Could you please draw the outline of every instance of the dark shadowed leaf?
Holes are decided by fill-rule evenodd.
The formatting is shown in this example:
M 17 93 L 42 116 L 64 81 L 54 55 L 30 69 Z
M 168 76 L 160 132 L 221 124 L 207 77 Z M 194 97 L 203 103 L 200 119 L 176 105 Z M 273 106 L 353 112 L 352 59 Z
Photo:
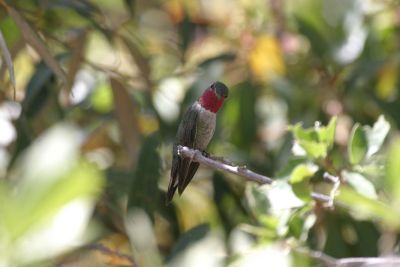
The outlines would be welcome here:
M 120 131 L 122 137 L 122 141 L 127 150 L 131 163 L 135 162 L 136 160 L 139 142 L 140 142 L 140 131 L 138 126 L 137 117 L 138 113 L 136 108 L 134 106 L 135 103 L 130 96 L 122 84 L 118 80 L 110 78 L 113 95 L 115 115 L 117 119 Z
M 255 105 L 257 94 L 257 89 L 252 83 L 246 82 L 238 85 L 234 93 L 229 96 L 229 100 L 227 100 L 227 106 L 229 101 L 233 100 L 233 102 L 237 101 L 237 114 L 234 131 L 233 139 L 236 145 L 242 149 L 246 150 L 251 148 L 250 143 L 257 138 L 257 134 L 256 121 L 257 117 L 255 111 Z
M 169 255 L 166 260 L 167 263 L 171 261 L 171 260 L 189 247 L 202 239 L 207 235 L 210 230 L 210 229 L 209 225 L 205 224 L 201 224 L 191 229 L 182 235 L 173 248 L 171 253 Z
M 313 25 L 303 18 L 297 17 L 296 20 L 298 26 L 299 32 L 300 32 L 305 36 L 307 37 L 310 42 L 314 52 L 317 56 L 322 58 L 326 56 L 330 49 L 330 45 L 329 44 L 325 38 Z
M 134 0 L 124 0 L 125 5 L 128 9 L 131 15 L 133 15 L 135 12 L 135 5 L 136 1 Z
M 348 148 L 348 155 L 350 163 L 354 165 L 359 163 L 364 159 L 368 149 L 367 138 L 364 130 L 359 124 L 355 124 L 353 128 L 351 134 L 349 143 Z
M 206 67 L 206 66 L 215 62 L 223 61 L 224 62 L 228 62 L 232 61 L 236 58 L 236 54 L 232 52 L 228 52 L 221 54 L 217 56 L 210 58 L 209 58 L 205 60 L 199 64 L 199 67 Z
M 67 77 L 65 73 L 58 63 L 51 54 L 43 41 L 36 32 L 30 25 L 17 10 L 10 6 L 6 5 L 8 13 L 13 19 L 21 31 L 24 38 L 29 45 L 31 45 L 61 81 L 65 83 L 67 81 Z
M 22 106 L 25 113 L 28 117 L 34 117 L 37 112 L 41 109 L 43 104 L 46 100 L 49 95 L 49 90 L 51 90 L 48 85 L 52 84 L 53 73 L 49 67 L 42 62 L 36 66 L 36 71 L 30 80 L 27 86 L 24 100 L 23 101 Z
M 160 202 L 159 199 L 158 180 L 160 176 L 161 160 L 157 150 L 159 145 L 159 135 L 153 135 L 146 138 L 143 143 L 139 155 L 136 170 L 132 179 L 128 205 L 130 207 L 137 207 L 143 209 L 151 216 L 153 212 Z
M 0 49 L 2 50 L 2 54 L 5 62 L 7 66 L 11 83 L 14 89 L 14 94 L 16 85 L 14 73 L 14 68 L 10 52 L 9 51 L 5 40 L 3 36 L 3 34 L 0 30 Z M 15 93 L 14 96 L 15 98 Z
M 149 64 L 149 60 L 137 44 L 137 43 L 131 40 L 130 38 L 122 36 L 121 38 L 129 52 L 132 59 L 137 66 L 148 88 L 146 89 L 151 90 L 151 84 L 152 86 L 151 77 L 151 68 Z
M 70 91 L 75 79 L 75 76 L 79 69 L 83 60 L 84 60 L 84 55 L 87 35 L 87 31 L 82 31 L 78 32 L 76 37 L 72 40 L 70 44 L 71 48 L 70 57 L 68 64 L 67 83 L 67 90 L 69 90 Z

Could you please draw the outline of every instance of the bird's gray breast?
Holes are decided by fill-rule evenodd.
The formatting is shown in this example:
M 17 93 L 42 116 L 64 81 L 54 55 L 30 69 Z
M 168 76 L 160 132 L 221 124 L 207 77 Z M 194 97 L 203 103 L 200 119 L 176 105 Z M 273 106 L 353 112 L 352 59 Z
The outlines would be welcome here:
M 201 107 L 199 103 L 199 109 L 200 111 L 197 118 L 196 129 L 196 136 L 194 145 L 196 149 L 205 150 L 211 139 L 214 133 L 216 124 L 216 114 L 206 109 Z

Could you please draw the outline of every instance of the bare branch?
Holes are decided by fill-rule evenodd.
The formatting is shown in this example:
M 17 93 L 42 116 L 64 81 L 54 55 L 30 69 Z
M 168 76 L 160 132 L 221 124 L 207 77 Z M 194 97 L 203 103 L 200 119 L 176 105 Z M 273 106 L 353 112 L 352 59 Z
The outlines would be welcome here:
M 235 174 L 244 178 L 250 181 L 256 182 L 260 184 L 271 184 L 275 181 L 272 178 L 256 173 L 250 170 L 245 166 L 241 166 L 235 165 L 224 159 L 225 158 L 210 156 L 204 156 L 202 152 L 188 147 L 182 146 L 178 146 L 177 150 L 179 155 L 183 157 L 189 158 L 193 161 L 198 162 L 205 165 L 215 169 Z M 340 180 L 336 177 L 330 176 L 325 178 L 334 184 L 333 188 L 328 196 L 320 193 L 314 192 L 311 193 L 311 197 L 315 200 L 324 203 L 329 207 L 333 207 L 333 201 L 340 184 Z
M 359 257 L 361 258 L 344 258 L 336 260 L 336 265 L 333 266 L 338 267 L 367 267 L 365 266 L 372 267 L 381 267 L 400 266 L 400 257 L 363 257 L 365 258 Z
M 338 259 L 330 256 L 322 252 L 318 251 L 310 250 L 309 248 L 295 247 L 289 247 L 298 253 L 302 254 L 322 263 L 322 266 L 327 267 L 377 267 L 400 266 L 400 257 L 365 257 L 343 258 Z
M 270 178 L 259 174 L 247 169 L 245 166 L 234 166 L 215 160 L 210 157 L 207 157 L 202 154 L 202 152 L 183 146 L 178 146 L 178 155 L 185 157 L 190 158 L 194 161 L 201 163 L 210 167 L 216 169 L 228 172 L 246 178 L 247 180 L 254 181 L 260 184 L 270 184 L 274 181 Z

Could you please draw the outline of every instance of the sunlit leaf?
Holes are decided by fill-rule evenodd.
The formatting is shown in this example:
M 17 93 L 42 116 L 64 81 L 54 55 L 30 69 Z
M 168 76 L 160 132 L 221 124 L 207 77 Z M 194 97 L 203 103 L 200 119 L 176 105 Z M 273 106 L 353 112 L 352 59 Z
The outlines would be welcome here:
M 11 250 L 1 256 L 11 259 L 12 266 L 17 266 L 21 263 L 25 264 L 54 257 L 71 249 L 77 245 L 84 244 L 87 240 L 84 234 L 94 207 L 94 202 L 102 191 L 104 179 L 102 174 L 94 164 L 90 164 L 79 156 L 80 135 L 78 130 L 70 125 L 61 124 L 54 127 L 43 134 L 32 144 L 18 160 L 13 167 L 12 175 L 14 182 L 8 186 L 4 183 L 0 183 L 0 199 L 4 205 L 0 205 L 0 211 L 2 215 L 0 222 L 0 231 L 8 234 L 4 237 L 0 238 L 2 242 L 10 243 Z
M 210 231 L 208 226 L 204 225 L 200 225 L 183 234 L 180 241 L 178 240 L 179 248 L 173 253 L 173 257 L 168 261 L 167 266 L 172 267 L 199 267 L 203 266 L 218 267 L 224 266 L 225 256 L 226 250 L 223 241 L 222 235 L 215 231 Z
M 204 238 L 205 238 L 208 233 L 209 233 L 210 229 L 209 225 L 205 224 L 201 224 L 191 229 L 182 235 L 176 243 L 166 261 L 169 262 L 175 257 L 176 257 L 181 253 L 182 253 L 192 245 Z
M 384 181 L 386 189 L 390 192 L 395 201 L 396 205 L 400 202 L 400 146 L 400 139 L 396 139 L 390 146 L 390 149 L 387 156 L 386 169 L 386 175 Z
M 297 140 L 300 142 L 306 141 L 310 142 L 310 141 L 314 142 L 318 142 L 319 141 L 317 132 L 312 128 L 308 129 L 303 128 L 302 124 L 300 123 L 297 124 L 289 127 L 289 129 L 293 134 L 296 140 Z
M 327 144 L 328 148 L 332 147 L 333 144 L 335 139 L 335 133 L 337 121 L 337 117 L 332 117 L 327 126 L 325 127 L 319 127 L 317 130 L 317 131 L 319 138 L 320 141 Z
M 366 178 L 361 174 L 360 173 L 344 171 L 343 170 L 342 174 L 344 181 L 345 181 L 356 191 L 361 194 L 365 196 L 373 199 L 377 199 L 377 194 L 374 185 Z
M 290 158 L 289 160 L 282 169 L 277 172 L 274 177 L 279 178 L 283 178 L 290 177 L 290 176 L 295 168 L 299 165 L 305 163 L 306 163 L 307 159 L 301 158 Z
M 131 210 L 130 210 L 125 220 L 125 227 L 130 240 L 133 251 L 134 258 L 138 260 L 137 265 L 145 267 L 161 267 L 162 265 L 160 254 L 157 247 L 157 242 L 154 231 L 152 223 L 147 213 L 140 209 L 136 208 Z
M 326 144 L 325 143 L 321 143 L 310 141 L 299 141 L 299 145 L 306 151 L 307 155 L 313 158 L 317 158 L 324 157 L 327 155 L 327 150 L 328 148 Z
M 288 267 L 292 267 L 292 259 L 284 249 L 278 245 L 260 245 L 248 251 L 243 255 L 228 265 L 228 267 L 246 267 L 250 266 L 255 267 L 261 267 L 266 265 L 266 263 L 270 263 L 271 266 Z
M 102 83 L 97 85 L 90 98 L 92 104 L 94 109 L 99 112 L 104 113 L 110 112 L 112 110 L 113 106 L 113 93 L 110 84 L 104 83 Z
M 307 156 L 313 158 L 317 158 L 324 157 L 328 154 L 328 149 L 332 147 L 334 140 L 336 125 L 336 119 L 334 116 L 331 120 L 327 127 L 317 125 L 312 128 L 303 128 L 301 124 L 297 124 L 288 128 L 292 132 L 297 143 L 305 151 Z
M 367 158 L 373 155 L 380 150 L 381 147 L 390 129 L 390 125 L 383 115 L 381 115 L 375 123 L 372 129 L 370 127 L 366 127 L 365 130 L 368 143 L 368 145 Z
M 364 159 L 368 149 L 367 138 L 363 129 L 359 124 L 355 124 L 353 128 L 351 134 L 349 143 L 348 148 L 348 152 L 349 160 L 351 164 L 358 164 Z
M 336 196 L 336 201 L 351 211 L 356 218 L 365 219 L 377 220 L 388 226 L 398 229 L 400 228 L 400 218 L 398 215 L 398 211 L 392 208 L 386 204 L 380 201 L 369 198 L 358 193 L 353 189 L 347 188 L 349 187 L 342 186 L 337 197 Z
M 95 198 L 102 188 L 103 178 L 95 166 L 79 159 L 78 151 L 80 141 L 79 134 L 75 128 L 67 125 L 60 125 L 49 130 L 28 149 L 23 158 L 18 161 L 15 167 L 15 174 L 19 179 L 17 185 L 19 189 L 11 201 L 18 203 L 18 208 L 15 212 L 15 218 L 22 216 L 30 219 L 20 219 L 9 225 L 9 231 L 14 237 L 18 237 L 23 234 L 31 228 L 50 218 L 62 207 L 71 201 L 79 197 Z
M 252 208 L 256 214 L 260 215 L 269 212 L 280 214 L 283 210 L 300 207 L 304 205 L 304 202 L 295 195 L 291 186 L 287 182 L 283 181 L 276 181 L 271 185 L 264 185 L 251 188 L 252 190 L 246 194 L 248 203 Z
M 294 169 L 289 180 L 291 184 L 300 183 L 309 179 L 314 174 L 317 169 L 317 168 L 314 167 L 316 166 L 310 167 L 304 164 L 300 164 L 295 168 Z
M 293 171 L 291 175 L 289 180 L 294 192 L 296 196 L 303 200 L 310 200 L 311 198 L 311 188 L 309 182 L 310 179 L 314 174 L 318 168 L 315 166 L 308 166 L 304 164 L 301 164 L 296 167 Z

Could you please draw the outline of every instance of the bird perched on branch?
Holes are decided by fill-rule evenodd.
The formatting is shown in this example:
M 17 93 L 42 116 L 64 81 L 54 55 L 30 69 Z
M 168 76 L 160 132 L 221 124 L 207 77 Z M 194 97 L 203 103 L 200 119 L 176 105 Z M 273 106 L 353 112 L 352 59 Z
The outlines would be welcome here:
M 192 179 L 199 166 L 199 162 L 194 162 L 189 158 L 183 158 L 178 155 L 177 147 L 178 145 L 185 146 L 205 152 L 205 150 L 211 139 L 214 133 L 216 125 L 216 114 L 221 107 L 224 101 L 228 96 L 228 89 L 226 85 L 221 82 L 213 82 L 203 93 L 198 100 L 194 102 L 186 112 L 179 126 L 173 147 L 173 157 L 170 180 L 168 188 L 166 203 L 168 204 L 172 199 L 177 188 L 180 195 L 183 192 Z

